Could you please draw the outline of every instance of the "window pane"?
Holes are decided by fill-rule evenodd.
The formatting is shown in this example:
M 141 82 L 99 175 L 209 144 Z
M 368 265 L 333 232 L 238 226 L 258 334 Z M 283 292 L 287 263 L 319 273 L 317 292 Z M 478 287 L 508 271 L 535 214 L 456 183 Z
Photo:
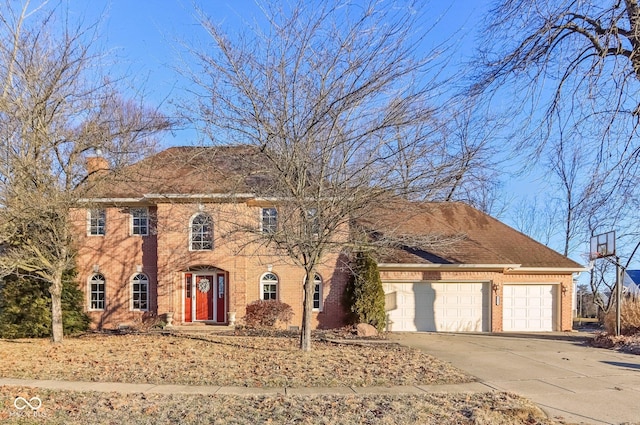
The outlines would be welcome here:
M 105 282 L 104 278 L 101 274 L 97 274 L 92 276 L 90 283 L 90 309 L 95 309 L 97 310 L 104 309 L 105 305 Z
M 191 240 L 190 245 L 192 250 L 211 250 L 213 247 L 213 224 L 211 218 L 205 214 L 200 214 L 192 219 L 190 234 Z
M 277 300 L 277 289 L 278 283 L 277 276 L 272 273 L 267 273 L 261 278 L 262 294 L 262 300 Z
M 148 306 L 148 279 L 146 275 L 142 274 L 138 274 L 133 277 L 132 282 L 132 308 L 135 310 L 147 310 Z
M 277 210 L 274 208 L 262 208 L 262 231 L 265 233 L 275 233 L 277 230 Z
M 106 211 L 103 209 L 90 209 L 89 228 L 89 235 L 104 235 L 105 233 Z
M 322 285 L 322 280 L 321 278 L 317 273 L 314 278 L 314 283 L 313 304 L 313 308 L 319 310 L 321 307 L 322 289 L 321 291 Z
M 131 210 L 132 222 L 132 235 L 148 235 L 148 210 L 145 208 L 135 208 Z

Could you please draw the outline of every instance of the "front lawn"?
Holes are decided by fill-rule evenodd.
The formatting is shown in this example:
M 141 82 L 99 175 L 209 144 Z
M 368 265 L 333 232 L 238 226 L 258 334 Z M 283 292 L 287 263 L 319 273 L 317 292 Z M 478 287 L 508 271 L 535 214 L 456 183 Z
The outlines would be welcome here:
M 525 399 L 506 393 L 454 394 L 340 396 L 336 395 L 316 396 L 254 396 L 127 394 L 55 391 L 16 387 L 0 387 L 0 423 L 5 424 L 72 425 L 101 424 L 198 424 L 233 425 L 254 424 L 319 424 L 362 425 L 366 424 L 477 425 L 556 425 L 560 423 L 547 418 L 540 409 Z M 12 402 L 19 396 L 29 400 L 36 395 L 41 401 L 41 407 L 35 413 L 26 409 L 22 411 L 17 410 Z
M 473 381 L 473 377 L 419 351 L 392 344 L 357 345 L 315 341 L 311 353 L 299 352 L 297 338 L 283 337 L 168 334 L 146 334 L 112 335 L 89 334 L 75 338 L 66 338 L 62 345 L 53 345 L 47 340 L 0 340 L 0 373 L 1 377 L 139 383 L 266 387 L 317 387 L 392 385 L 449 384 Z M 305 396 L 285 395 L 253 396 L 139 393 L 129 394 L 55 390 L 10 386 L 0 387 L 0 422 L 11 424 L 150 424 L 169 423 L 192 424 L 388 424 L 533 425 L 555 425 L 559 423 L 547 418 L 541 410 L 526 399 L 510 394 L 494 392 L 472 394 L 350 395 L 323 395 Z M 35 410 L 25 406 L 24 400 L 41 403 Z
M 170 334 L 141 334 L 119 335 L 88 334 L 77 338 L 66 338 L 62 345 L 53 345 L 47 340 L 0 340 L 0 377 L 114 382 L 263 387 L 319 387 L 436 384 L 471 382 L 473 377 L 420 351 L 391 344 L 380 344 L 361 346 L 315 341 L 311 353 L 300 352 L 297 338 Z

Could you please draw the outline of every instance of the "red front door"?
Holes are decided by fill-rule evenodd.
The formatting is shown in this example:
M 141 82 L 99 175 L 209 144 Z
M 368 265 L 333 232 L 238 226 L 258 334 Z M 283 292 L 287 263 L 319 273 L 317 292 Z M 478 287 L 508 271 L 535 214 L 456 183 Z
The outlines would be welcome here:
M 218 323 L 226 323 L 226 313 L 227 275 L 225 271 L 221 271 L 210 274 L 185 273 L 184 300 L 184 318 L 185 322 L 201 321 L 212 321 Z
M 211 275 L 197 275 L 195 281 L 195 308 L 196 312 L 195 316 L 195 320 L 213 320 L 213 314 L 214 310 L 213 305 L 213 297 L 215 281 L 215 276 Z

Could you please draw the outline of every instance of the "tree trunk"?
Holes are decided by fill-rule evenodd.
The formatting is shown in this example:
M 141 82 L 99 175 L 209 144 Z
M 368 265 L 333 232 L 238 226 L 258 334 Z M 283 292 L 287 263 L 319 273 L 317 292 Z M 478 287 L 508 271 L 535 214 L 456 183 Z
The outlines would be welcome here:
M 61 273 L 56 276 L 49 289 L 51 296 L 52 339 L 54 343 L 61 343 L 63 339 L 62 303 L 61 301 L 62 289 L 62 275 Z
M 300 349 L 305 352 L 311 351 L 311 323 L 313 304 L 314 282 L 314 273 L 308 272 L 305 279 L 304 286 L 303 311 L 300 345 Z

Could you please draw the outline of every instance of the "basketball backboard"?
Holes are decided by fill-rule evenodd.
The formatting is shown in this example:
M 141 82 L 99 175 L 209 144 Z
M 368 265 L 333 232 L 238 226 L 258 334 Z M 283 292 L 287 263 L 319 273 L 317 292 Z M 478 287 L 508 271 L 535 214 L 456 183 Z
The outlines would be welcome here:
M 591 237 L 590 244 L 590 260 L 612 256 L 616 255 L 615 242 L 615 231 L 609 232 L 597 235 Z

